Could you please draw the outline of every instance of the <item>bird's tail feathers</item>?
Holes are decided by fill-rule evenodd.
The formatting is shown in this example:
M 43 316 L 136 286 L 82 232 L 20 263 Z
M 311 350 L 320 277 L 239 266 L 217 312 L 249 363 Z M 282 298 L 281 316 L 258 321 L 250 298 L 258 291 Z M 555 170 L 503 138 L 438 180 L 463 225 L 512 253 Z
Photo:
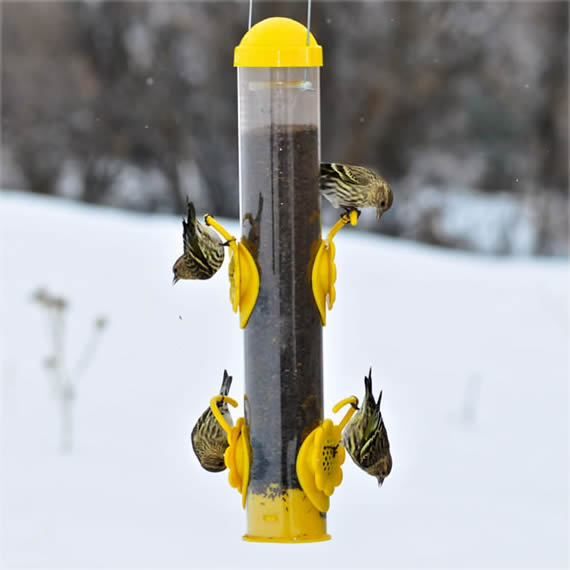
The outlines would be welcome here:
M 226 397 L 229 393 L 232 381 L 232 376 L 228 375 L 227 370 L 224 370 L 224 374 L 222 384 L 220 390 L 220 394 Z
M 369 374 L 364 378 L 365 388 L 366 394 L 371 393 L 372 391 L 372 384 L 371 371 L 371 367 L 369 370 Z
M 189 233 L 189 235 L 194 235 L 196 231 L 196 211 L 193 202 L 187 198 L 187 220 L 183 221 L 183 227 L 185 232 Z
M 375 406 L 375 402 L 372 390 L 372 385 L 371 368 L 370 368 L 368 376 L 365 376 L 364 380 L 365 386 L 365 391 L 364 402 L 368 405 Z
M 382 389 L 379 394 L 378 399 L 376 403 L 376 408 L 378 413 L 380 413 L 380 409 L 382 396 Z

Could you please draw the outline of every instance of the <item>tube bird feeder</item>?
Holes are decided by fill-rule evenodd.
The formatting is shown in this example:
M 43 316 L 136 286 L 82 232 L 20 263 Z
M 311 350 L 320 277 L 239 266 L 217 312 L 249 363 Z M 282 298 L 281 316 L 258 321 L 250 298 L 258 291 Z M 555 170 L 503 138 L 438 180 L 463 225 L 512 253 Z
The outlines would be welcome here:
M 319 185 L 320 146 L 320 101 L 319 74 L 322 63 L 322 49 L 303 24 L 285 18 L 269 18 L 251 27 L 235 50 L 235 64 L 238 74 L 240 212 L 243 241 L 256 263 L 260 278 L 258 297 L 244 332 L 246 413 L 251 451 L 251 461 L 247 499 L 247 540 L 287 542 L 327 540 L 325 514 L 316 509 L 302 490 L 296 470 L 297 456 L 303 440 L 323 421 L 322 326 L 311 284 L 312 268 L 321 240 Z
M 356 224 L 357 213 L 344 214 L 323 241 L 321 234 L 319 182 L 320 172 L 320 102 L 319 75 L 323 51 L 304 25 L 286 18 L 269 18 L 250 28 L 234 52 L 238 75 L 240 216 L 242 237 L 239 242 L 208 213 L 203 220 L 223 237 L 230 250 L 230 298 L 234 311 L 240 311 L 240 326 L 244 330 L 245 386 L 244 413 L 233 426 L 227 404 L 235 407 L 239 404 L 227 395 L 231 384 L 225 371 L 220 394 L 211 399 L 210 407 L 199 419 L 193 432 L 193 447 L 203 468 L 218 472 L 223 451 L 223 463 L 229 470 L 229 483 L 240 492 L 243 506 L 247 508 L 247 532 L 243 538 L 249 541 L 297 543 L 327 540 L 326 519 L 330 497 L 342 480 L 341 466 L 345 458 L 341 434 L 359 404 L 355 396 L 342 400 L 332 410 L 337 413 L 345 404 L 352 406 L 338 425 L 323 417 L 322 327 L 335 299 L 334 283 L 336 278 L 334 235 L 347 223 Z M 197 256 L 195 263 L 207 263 L 207 258 Z

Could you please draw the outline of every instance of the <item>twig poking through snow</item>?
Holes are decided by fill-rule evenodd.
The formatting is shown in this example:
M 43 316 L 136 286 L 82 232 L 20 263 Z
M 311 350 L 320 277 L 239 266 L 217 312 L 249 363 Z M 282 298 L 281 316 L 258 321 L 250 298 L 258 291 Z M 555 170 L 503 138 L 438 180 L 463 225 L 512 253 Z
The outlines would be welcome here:
M 71 375 L 67 371 L 64 358 L 65 336 L 65 316 L 68 303 L 63 297 L 56 297 L 43 288 L 39 288 L 33 295 L 33 300 L 43 308 L 47 318 L 48 332 L 52 346 L 51 353 L 44 361 L 44 366 L 50 379 L 52 391 L 59 404 L 61 413 L 61 453 L 70 453 L 72 449 L 72 406 L 76 396 L 76 389 L 74 385 L 90 364 L 95 354 L 102 332 L 107 325 L 107 318 L 100 316 L 95 320 L 89 338 Z

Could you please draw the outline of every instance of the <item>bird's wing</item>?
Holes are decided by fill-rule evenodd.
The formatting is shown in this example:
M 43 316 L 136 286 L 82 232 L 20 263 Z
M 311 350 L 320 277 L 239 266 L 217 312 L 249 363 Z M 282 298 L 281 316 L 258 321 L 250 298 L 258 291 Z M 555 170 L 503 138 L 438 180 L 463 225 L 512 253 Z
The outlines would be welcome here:
M 200 246 L 200 241 L 196 229 L 196 225 L 199 223 L 196 219 L 195 209 L 193 203 L 189 201 L 188 204 L 188 209 L 187 220 L 183 220 L 183 230 L 184 252 L 185 254 L 189 254 L 199 264 L 209 271 L 210 267 L 204 255 Z
M 362 447 L 360 453 L 360 458 L 363 466 L 367 467 L 376 461 L 383 454 L 388 446 L 386 438 L 384 436 L 382 428 L 376 430 L 373 434 L 365 443 Z
M 351 178 L 355 183 L 359 185 L 366 186 L 370 184 L 375 177 L 374 173 L 369 169 L 365 167 L 357 166 L 344 166 L 349 171 Z
M 355 184 L 360 184 L 359 180 L 354 175 L 351 169 L 345 165 L 337 163 L 322 163 L 320 173 L 322 179 L 326 180 L 327 178 L 336 180 L 338 182 L 349 187 Z

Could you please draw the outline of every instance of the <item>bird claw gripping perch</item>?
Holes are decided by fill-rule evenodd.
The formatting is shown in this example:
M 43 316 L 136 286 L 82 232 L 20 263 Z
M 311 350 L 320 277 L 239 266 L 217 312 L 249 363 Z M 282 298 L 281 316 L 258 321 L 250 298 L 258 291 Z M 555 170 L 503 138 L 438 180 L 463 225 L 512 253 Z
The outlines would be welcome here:
M 242 507 L 245 508 L 247 493 L 247 489 L 249 481 L 251 454 L 249 443 L 249 431 L 244 417 L 240 417 L 237 421 L 235 426 L 231 427 L 223 417 L 217 405 L 219 401 L 224 400 L 235 408 L 239 405 L 234 399 L 227 396 L 217 395 L 210 400 L 210 407 L 219 424 L 227 434 L 228 446 L 224 454 L 224 462 L 229 471 L 228 477 L 230 485 L 238 490 L 242 497 Z
M 348 213 L 343 214 L 327 235 L 326 240 L 322 240 L 316 255 L 312 273 L 312 284 L 313 294 L 320 314 L 322 325 L 326 325 L 326 308 L 328 299 L 328 309 L 331 310 L 336 299 L 336 291 L 334 286 L 337 274 L 336 267 L 334 260 L 335 256 L 335 246 L 333 239 L 338 231 L 346 224 L 356 225 L 358 221 L 358 210 L 353 210 Z
M 223 236 L 230 249 L 229 275 L 230 285 L 230 299 L 233 311 L 240 310 L 240 327 L 245 328 L 256 302 L 259 290 L 259 273 L 254 260 L 250 253 L 247 249 L 241 242 L 237 242 L 235 237 L 230 235 L 211 215 L 207 214 L 203 217 L 206 225 L 211 226 Z
M 296 468 L 299 481 L 303 490 L 316 509 L 324 513 L 328 511 L 330 504 L 330 496 L 334 493 L 334 489 L 342 482 L 343 476 L 341 467 L 344 462 L 346 454 L 345 450 L 341 443 L 342 431 L 354 413 L 358 404 L 358 400 L 354 395 L 337 403 L 332 410 L 335 414 L 344 406 L 350 403 L 351 407 L 338 425 L 334 425 L 331 419 L 325 419 L 322 424 L 313 430 L 303 442 L 298 454 Z

